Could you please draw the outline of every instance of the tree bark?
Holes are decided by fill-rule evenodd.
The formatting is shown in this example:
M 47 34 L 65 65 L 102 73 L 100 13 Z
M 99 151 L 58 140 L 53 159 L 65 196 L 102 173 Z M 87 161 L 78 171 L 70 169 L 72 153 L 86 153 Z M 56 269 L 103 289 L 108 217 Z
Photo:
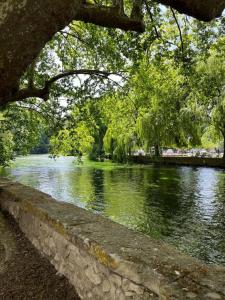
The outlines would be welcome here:
M 133 30 L 141 32 L 145 29 L 142 20 L 135 17 L 129 17 L 120 13 L 117 7 L 107 7 L 88 4 L 83 0 L 0 0 L 0 96 L 0 105 L 6 104 L 19 91 L 19 82 L 20 78 L 26 69 L 37 56 L 46 43 L 52 38 L 54 34 L 62 29 L 66 26 L 73 20 L 78 20 L 92 23 L 97 25 L 125 30 Z M 159 0 L 158 2 L 171 6 L 179 11 L 207 21 L 220 15 L 225 5 L 225 0 Z
M 53 77 L 46 81 L 43 87 L 41 88 L 37 88 L 35 87 L 33 82 L 30 82 L 30 84 L 27 88 L 21 89 L 17 92 L 11 97 L 10 102 L 22 101 L 28 98 L 40 98 L 46 101 L 49 99 L 50 90 L 53 84 L 57 81 L 63 78 L 76 75 L 84 75 L 97 76 L 107 78 L 111 75 L 119 75 L 117 74 L 104 71 L 87 69 L 81 69 L 77 70 L 68 70 Z
M 225 132 L 223 135 L 223 158 L 225 161 Z
M 155 151 L 155 157 L 160 157 L 160 149 L 159 145 L 155 145 L 154 147 Z
M 203 21 L 210 21 L 215 18 L 221 16 L 222 13 L 225 7 L 225 1 L 223 0 L 159 0 L 158 2 L 169 6 L 176 9 L 178 12 L 186 14 L 196 18 Z

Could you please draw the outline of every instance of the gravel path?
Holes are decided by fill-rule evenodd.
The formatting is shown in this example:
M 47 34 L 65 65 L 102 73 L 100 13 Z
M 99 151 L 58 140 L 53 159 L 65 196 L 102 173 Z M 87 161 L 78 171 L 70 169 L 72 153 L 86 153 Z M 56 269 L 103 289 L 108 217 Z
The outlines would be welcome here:
M 30 299 L 47 300 L 79 300 L 79 298 L 76 294 L 74 289 L 65 277 L 57 275 L 55 269 L 46 258 L 42 257 L 20 230 L 12 217 L 3 215 L 0 210 L 0 300 L 26 300 Z

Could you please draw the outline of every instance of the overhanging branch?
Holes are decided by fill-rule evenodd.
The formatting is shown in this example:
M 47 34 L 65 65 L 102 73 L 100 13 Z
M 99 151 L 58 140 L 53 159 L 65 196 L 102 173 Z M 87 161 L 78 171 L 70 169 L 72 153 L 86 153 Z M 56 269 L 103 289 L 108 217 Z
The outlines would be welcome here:
M 120 13 L 120 12 L 117 7 L 112 7 L 95 5 L 91 4 L 88 3 L 83 5 L 80 10 L 76 17 L 76 21 L 77 20 L 105 27 L 112 28 L 119 28 L 125 31 L 132 31 L 143 32 L 145 28 L 144 24 L 141 17 L 139 17 L 133 16 L 129 17 L 124 14 Z
M 43 88 L 37 88 L 33 85 L 30 85 L 26 88 L 20 90 L 11 98 L 10 102 L 21 101 L 22 101 L 28 98 L 40 98 L 46 101 L 50 98 L 49 97 L 50 90 L 53 84 L 57 81 L 66 77 L 77 75 L 98 75 L 102 77 L 108 78 L 111 75 L 120 75 L 118 74 L 105 71 L 95 70 L 83 69 L 79 69 L 81 70 L 69 70 L 61 73 L 53 77 L 46 81 Z
M 215 18 L 220 17 L 225 7 L 225 0 L 153 0 L 159 3 L 164 4 L 173 8 L 177 10 L 178 12 L 183 13 L 196 18 L 203 21 L 210 21 L 214 19 Z

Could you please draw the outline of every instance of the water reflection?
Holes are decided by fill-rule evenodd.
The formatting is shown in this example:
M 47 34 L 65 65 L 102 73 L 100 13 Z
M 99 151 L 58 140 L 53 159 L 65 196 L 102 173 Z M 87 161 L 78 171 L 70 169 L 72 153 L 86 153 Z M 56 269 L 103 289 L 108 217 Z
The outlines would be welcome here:
M 118 167 L 109 163 L 103 165 L 86 163 L 82 166 L 78 166 L 73 163 L 73 158 L 61 158 L 56 161 L 50 159 L 46 156 L 33 156 L 25 158 L 18 158 L 14 167 L 5 171 L 4 175 L 41 190 L 50 194 L 57 199 L 67 201 L 106 216 L 118 222 L 156 238 L 161 239 L 175 245 L 182 250 L 209 263 L 216 263 L 225 264 L 225 171 L 211 168 L 171 167 L 148 166 Z

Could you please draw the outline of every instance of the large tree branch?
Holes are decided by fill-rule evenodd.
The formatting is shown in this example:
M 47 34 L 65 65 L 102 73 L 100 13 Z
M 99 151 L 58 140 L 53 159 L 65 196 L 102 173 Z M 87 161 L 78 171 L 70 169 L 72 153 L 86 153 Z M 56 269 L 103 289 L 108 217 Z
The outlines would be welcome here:
M 87 3 L 82 6 L 81 7 L 80 11 L 77 15 L 75 19 L 76 20 L 78 20 L 97 25 L 110 28 L 119 28 L 126 31 L 132 31 L 143 32 L 144 30 L 144 23 L 143 23 L 141 18 L 137 17 L 136 15 L 129 17 L 119 11 L 117 7 L 101 6 Z M 136 1 L 138 0 L 133 0 Z
M 80 75 L 95 75 L 107 78 L 111 75 L 117 75 L 119 74 L 112 73 L 105 71 L 95 70 L 81 69 L 79 70 L 69 70 L 61 73 L 51 78 L 45 82 L 44 87 L 40 88 L 36 88 L 34 85 L 30 85 L 26 88 L 19 90 L 10 100 L 10 102 L 21 101 L 22 101 L 28 98 L 40 98 L 46 101 L 50 98 L 49 97 L 50 90 L 53 84 L 57 81 L 64 78 L 69 76 Z
M 222 13 L 225 7 L 225 0 L 155 0 L 155 1 L 169 6 L 177 10 L 178 12 L 186 14 L 196 18 L 203 21 L 210 21 L 215 18 L 221 16 Z

